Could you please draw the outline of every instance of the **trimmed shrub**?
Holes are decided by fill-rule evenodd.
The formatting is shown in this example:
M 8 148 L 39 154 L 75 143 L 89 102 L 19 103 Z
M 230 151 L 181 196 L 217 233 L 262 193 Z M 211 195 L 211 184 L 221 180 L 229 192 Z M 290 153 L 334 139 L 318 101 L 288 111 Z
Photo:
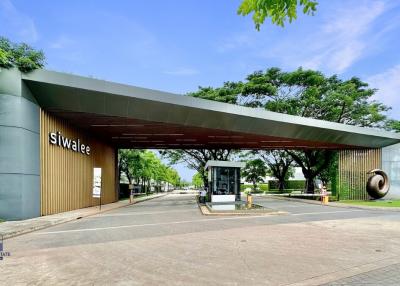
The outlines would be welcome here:
M 298 190 L 303 190 L 305 187 L 305 180 L 290 180 L 285 182 L 285 190 L 293 189 Z M 269 184 L 269 189 L 271 190 L 275 189 L 279 189 L 279 181 L 275 180 L 270 180 L 268 184 Z
M 240 186 L 240 190 L 243 191 L 247 188 L 250 188 L 252 191 L 252 193 L 260 193 L 265 192 L 269 190 L 268 184 L 258 184 L 257 186 L 258 190 L 254 191 L 253 190 L 253 185 L 251 184 L 241 184 Z

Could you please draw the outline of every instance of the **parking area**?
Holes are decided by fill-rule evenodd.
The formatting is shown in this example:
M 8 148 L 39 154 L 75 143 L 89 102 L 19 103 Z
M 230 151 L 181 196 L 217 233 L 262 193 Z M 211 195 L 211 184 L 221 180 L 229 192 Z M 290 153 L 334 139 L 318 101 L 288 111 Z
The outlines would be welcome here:
M 12 256 L 0 262 L 1 285 L 53 285 L 57 284 L 72 285 L 202 285 L 206 284 L 221 285 L 319 285 L 341 281 L 349 284 L 331 284 L 336 285 L 354 285 L 349 278 L 380 269 L 391 269 L 400 262 L 400 213 L 325 206 L 256 196 L 255 202 L 270 208 L 285 211 L 286 215 L 254 216 L 234 216 L 218 217 L 201 215 L 193 195 L 170 194 L 166 196 L 60 225 L 7 240 L 3 243 Z

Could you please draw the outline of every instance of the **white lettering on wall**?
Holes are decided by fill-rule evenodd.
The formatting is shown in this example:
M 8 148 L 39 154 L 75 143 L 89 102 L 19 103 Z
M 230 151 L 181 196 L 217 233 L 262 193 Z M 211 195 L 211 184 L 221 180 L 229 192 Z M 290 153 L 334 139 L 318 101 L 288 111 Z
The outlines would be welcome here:
M 59 146 L 63 148 L 77 152 L 84 154 L 89 155 L 91 150 L 89 146 L 81 143 L 79 139 L 70 139 L 66 137 L 63 136 L 61 132 L 57 131 L 58 132 L 53 132 L 49 133 L 49 142 L 50 144 Z

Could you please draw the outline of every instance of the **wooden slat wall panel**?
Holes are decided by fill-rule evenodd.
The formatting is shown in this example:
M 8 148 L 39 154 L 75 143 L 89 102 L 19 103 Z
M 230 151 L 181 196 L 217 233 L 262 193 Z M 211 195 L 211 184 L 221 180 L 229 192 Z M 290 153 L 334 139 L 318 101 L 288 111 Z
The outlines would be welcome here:
M 93 167 L 102 167 L 102 204 L 111 203 L 117 201 L 116 184 L 116 173 L 115 169 L 116 155 L 115 149 L 108 145 L 72 126 L 62 119 L 56 118 L 45 111 L 41 110 L 40 124 L 41 124 L 40 140 L 41 152 L 41 215 L 47 215 L 87 207 L 94 206 L 99 204 L 99 199 L 92 198 Z M 65 136 L 71 139 L 81 138 L 81 142 L 90 146 L 91 152 L 89 156 L 49 144 L 49 133 L 59 131 Z
M 338 186 L 340 199 L 357 200 L 366 200 L 370 198 L 366 190 L 366 185 L 369 175 L 366 173 L 371 170 L 382 167 L 382 149 L 364 149 L 362 150 L 343 150 L 339 151 L 339 178 Z

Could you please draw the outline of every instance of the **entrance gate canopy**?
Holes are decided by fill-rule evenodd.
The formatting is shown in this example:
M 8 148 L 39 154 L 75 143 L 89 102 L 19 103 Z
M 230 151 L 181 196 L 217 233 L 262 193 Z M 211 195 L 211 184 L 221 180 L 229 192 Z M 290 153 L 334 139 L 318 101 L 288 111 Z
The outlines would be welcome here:
M 108 141 L 118 148 L 192 149 L 215 148 L 250 149 L 319 149 L 379 148 L 400 142 L 400 136 L 394 133 L 283 114 L 195 98 L 88 78 L 67 74 L 42 70 L 38 70 L 28 74 L 22 74 L 22 80 L 42 108 L 56 116 L 66 119 L 74 125 Z

